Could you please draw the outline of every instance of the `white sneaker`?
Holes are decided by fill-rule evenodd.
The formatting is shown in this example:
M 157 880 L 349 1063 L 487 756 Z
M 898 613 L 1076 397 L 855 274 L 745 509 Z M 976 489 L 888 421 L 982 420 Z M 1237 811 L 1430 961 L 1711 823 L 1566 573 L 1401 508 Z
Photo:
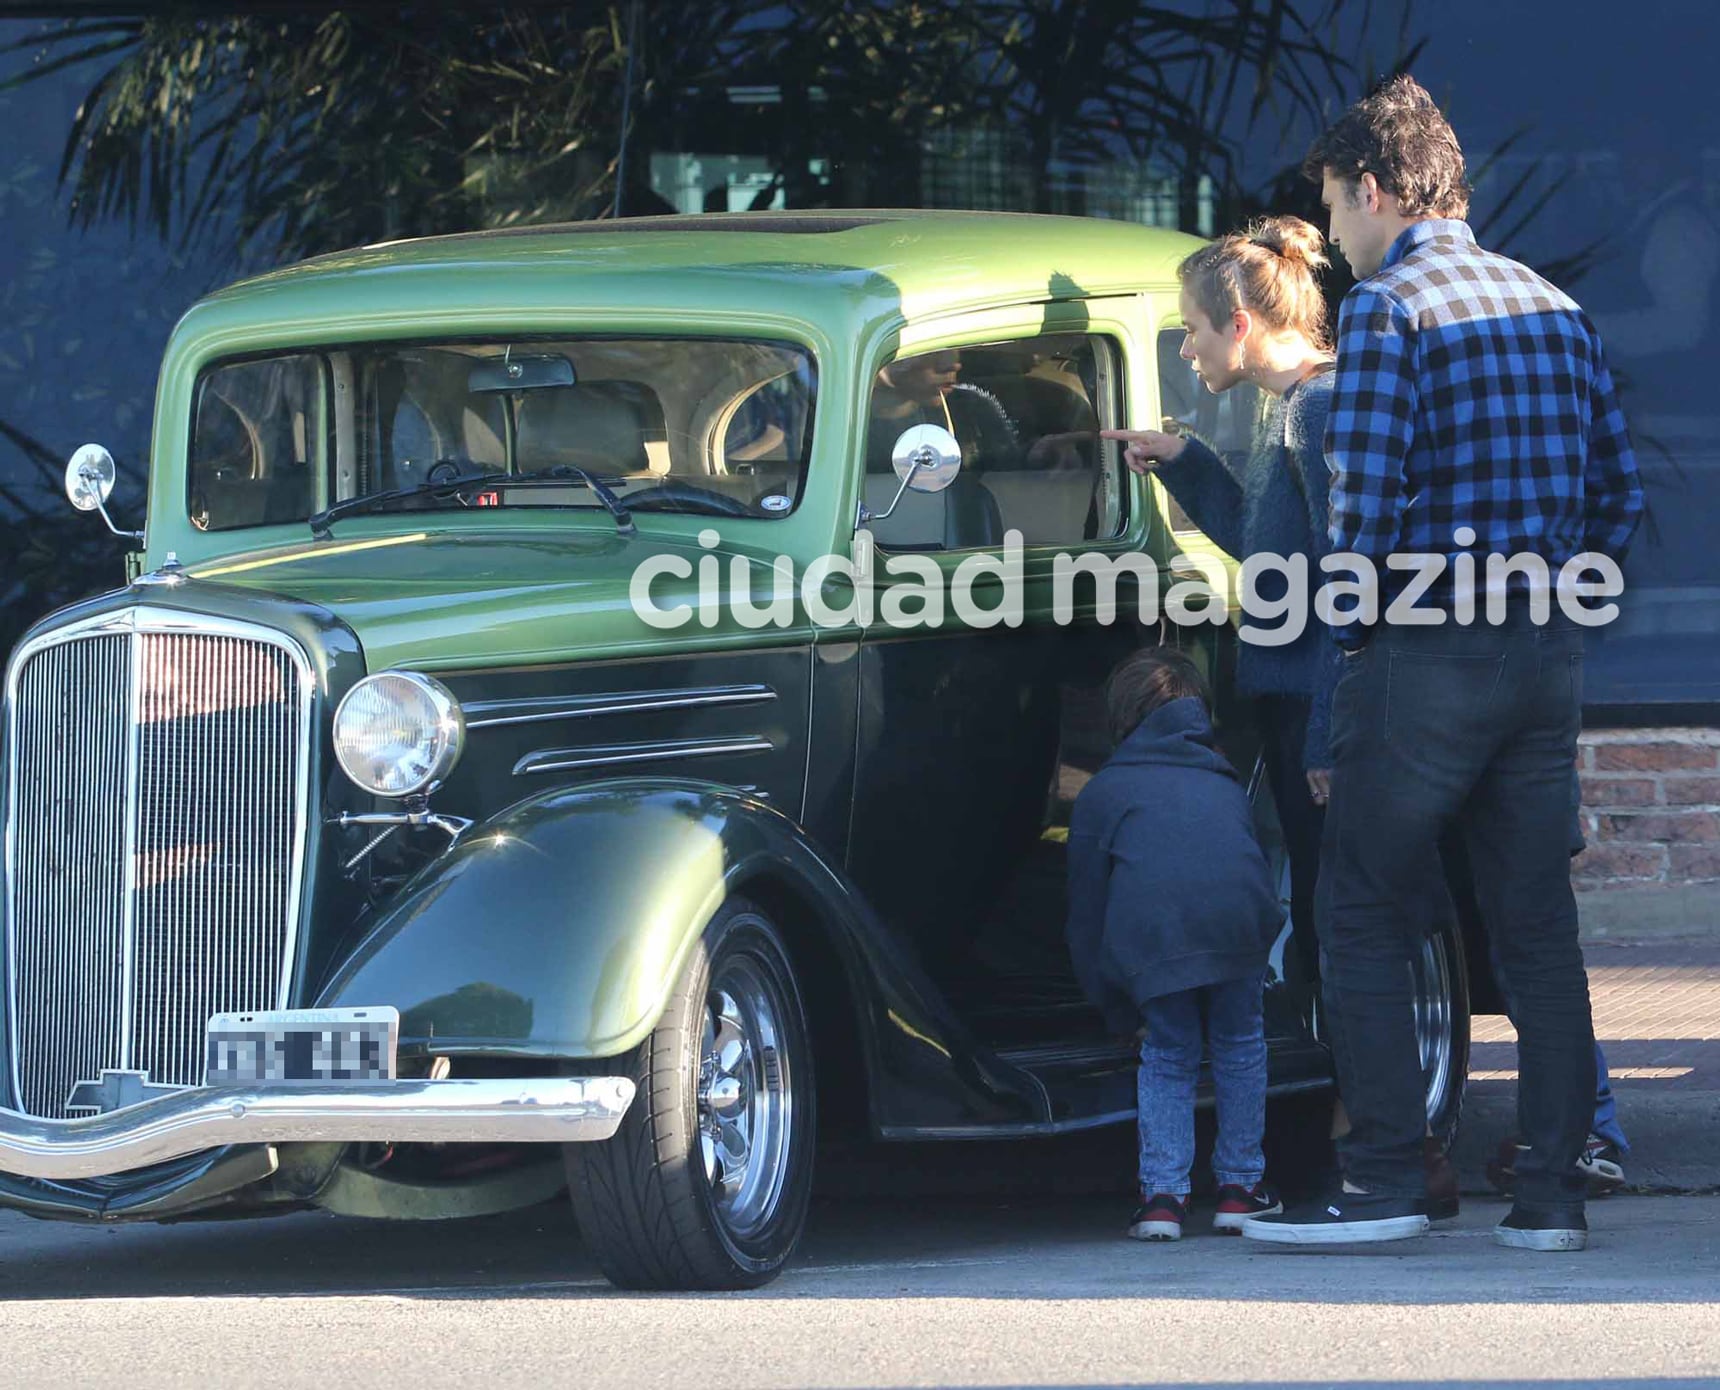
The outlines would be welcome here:
M 1592 1133 L 1577 1161 L 1577 1168 L 1587 1178 L 1589 1196 L 1603 1196 L 1625 1187 L 1626 1179 L 1620 1160 L 1621 1155 L 1616 1145 Z

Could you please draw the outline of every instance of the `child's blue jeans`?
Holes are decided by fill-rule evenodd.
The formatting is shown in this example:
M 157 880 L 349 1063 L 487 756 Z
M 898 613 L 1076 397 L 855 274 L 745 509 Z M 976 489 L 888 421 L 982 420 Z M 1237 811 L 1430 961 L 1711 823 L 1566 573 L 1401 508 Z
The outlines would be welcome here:
M 1218 1133 L 1212 1157 L 1216 1182 L 1252 1188 L 1265 1176 L 1262 1148 L 1267 1080 L 1267 1055 L 1262 1012 L 1263 978 L 1254 976 L 1150 1000 L 1145 1006 L 1138 1078 L 1139 1178 L 1143 1193 L 1188 1196 L 1195 1150 L 1194 1108 L 1202 1049 L 1202 1015 L 1217 1101 Z

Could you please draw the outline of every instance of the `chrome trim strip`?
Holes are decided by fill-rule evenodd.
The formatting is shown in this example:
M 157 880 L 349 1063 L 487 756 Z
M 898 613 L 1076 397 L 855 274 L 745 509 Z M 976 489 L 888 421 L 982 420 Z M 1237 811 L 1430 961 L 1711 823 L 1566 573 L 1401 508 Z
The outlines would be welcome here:
M 765 684 L 745 684 L 680 690 L 655 690 L 469 702 L 462 705 L 468 730 L 613 715 L 710 706 L 738 706 L 772 702 L 778 697 L 774 689 Z
M 949 1141 L 1051 1137 L 1136 1121 L 1137 1109 L 1131 1108 L 1097 1113 L 1068 1120 L 1011 1122 L 992 1125 L 887 1125 L 880 1128 L 878 1137 L 891 1141 Z M 1272 1099 L 1333 1089 L 1332 1078 L 1309 1077 L 1290 1081 L 1269 1084 L 1265 1094 Z M 1212 1109 L 1216 1102 L 1211 1094 L 1197 1095 L 1194 1107 L 1198 1110 Z
M 120 933 L 122 950 L 121 991 L 119 998 L 120 1048 L 119 1070 L 132 1070 L 133 1026 L 132 1000 L 136 966 L 137 878 L 136 864 L 142 729 L 139 711 L 141 707 L 143 659 L 141 642 L 134 627 L 128 642 L 129 666 L 128 710 L 131 725 L 127 747 L 126 783 L 122 811 L 124 818 L 124 859 Z M 12 1034 L 14 1067 L 21 1049 L 16 1025 Z M 18 996 L 15 990 L 10 997 L 9 1019 L 15 1017 Z M 24 1103 L 21 1084 L 13 1092 L 20 1105 Z
M 298 1085 L 192 1088 L 95 1117 L 47 1121 L 0 1109 L 0 1172 L 45 1180 L 88 1179 L 164 1162 L 222 1145 L 297 1142 L 589 1142 L 611 1137 L 634 1097 L 634 1082 L 622 1077 L 415 1080 L 332 1086 Z
M 136 822 L 140 813 L 138 777 L 142 721 L 140 707 L 144 636 L 153 634 L 221 637 L 273 646 L 289 659 L 298 679 L 298 702 L 290 714 L 298 721 L 291 858 L 285 906 L 286 915 L 274 1007 L 285 1008 L 290 1002 L 308 850 L 311 759 L 314 751 L 316 682 L 308 653 L 283 632 L 255 623 L 140 604 L 68 624 L 18 645 L 7 662 L 4 701 L 8 761 L 4 817 L 4 882 L 0 882 L 0 924 L 6 938 L 6 1028 L 12 1097 L 23 1105 L 18 999 L 16 911 L 20 759 L 16 756 L 20 735 L 19 686 L 27 663 L 42 652 L 94 636 L 127 636 L 131 663 L 128 695 L 131 724 L 126 789 L 126 899 L 122 926 L 126 991 L 120 995 L 121 1054 L 128 1069 L 133 1051 L 131 986 L 135 983 L 136 883 Z
M 1026 1069 L 1036 1066 L 1051 1067 L 1101 1064 L 1138 1065 L 1139 1051 L 1124 1044 L 1090 1044 L 1072 1043 L 1035 1046 L 997 1048 L 997 1055 L 1011 1065 Z
M 994 1125 L 894 1125 L 881 1127 L 879 1134 L 887 1140 L 947 1141 L 1049 1137 L 1080 1132 L 1135 1120 L 1138 1112 L 1132 1108 L 1061 1121 L 1027 1121 L 1002 1123 Z
M 692 740 L 537 750 L 520 758 L 513 767 L 513 775 L 528 775 L 602 766 L 771 751 L 774 745 L 763 736 L 749 735 L 739 738 Z

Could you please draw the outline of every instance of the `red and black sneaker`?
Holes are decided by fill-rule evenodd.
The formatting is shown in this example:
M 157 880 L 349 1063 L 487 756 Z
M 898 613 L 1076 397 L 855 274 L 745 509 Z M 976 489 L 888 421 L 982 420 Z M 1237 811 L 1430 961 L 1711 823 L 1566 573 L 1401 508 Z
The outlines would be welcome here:
M 1221 1185 L 1218 1190 L 1216 1211 L 1213 1221 L 1214 1231 L 1239 1235 L 1245 1222 L 1256 1217 L 1275 1214 L 1284 1210 L 1277 1193 L 1262 1180 L 1251 1189 L 1235 1184 Z
M 1143 1205 L 1134 1212 L 1127 1232 L 1131 1238 L 1149 1241 L 1171 1241 L 1180 1240 L 1187 1209 L 1186 1200 L 1169 1193 L 1156 1193 L 1146 1198 Z

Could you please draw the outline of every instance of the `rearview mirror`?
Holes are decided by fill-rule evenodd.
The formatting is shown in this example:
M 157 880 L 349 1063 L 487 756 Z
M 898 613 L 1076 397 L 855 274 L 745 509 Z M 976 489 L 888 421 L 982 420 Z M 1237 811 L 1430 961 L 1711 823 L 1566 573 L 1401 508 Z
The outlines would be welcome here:
M 573 363 L 566 356 L 554 354 L 515 356 L 510 353 L 499 360 L 491 359 L 472 367 L 468 379 L 468 390 L 473 393 L 486 393 L 573 386 L 576 378 Z

